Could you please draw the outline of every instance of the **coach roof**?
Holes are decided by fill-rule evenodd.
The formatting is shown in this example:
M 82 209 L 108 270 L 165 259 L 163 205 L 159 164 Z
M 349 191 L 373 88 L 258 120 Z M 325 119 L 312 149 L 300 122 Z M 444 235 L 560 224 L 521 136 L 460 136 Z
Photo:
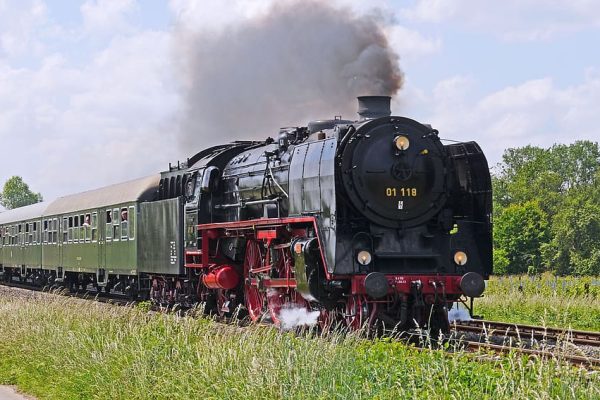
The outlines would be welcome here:
M 114 185 L 77 194 L 65 196 L 50 202 L 39 203 L 28 206 L 18 208 L 0 213 L 0 224 L 6 224 L 34 219 L 40 219 L 46 216 L 56 215 L 87 210 L 126 203 L 140 201 L 147 201 L 154 200 L 157 192 L 160 175 L 152 176 Z
M 44 216 L 54 215 L 87 210 L 126 203 L 140 201 L 147 201 L 154 200 L 156 195 L 160 178 L 160 174 L 117 184 L 94 190 L 84 192 L 59 198 L 51 203 L 44 212 Z
M 6 211 L 0 213 L 0 225 L 8 224 L 19 221 L 25 221 L 33 219 L 40 219 L 46 209 L 51 203 L 49 202 L 43 202 Z

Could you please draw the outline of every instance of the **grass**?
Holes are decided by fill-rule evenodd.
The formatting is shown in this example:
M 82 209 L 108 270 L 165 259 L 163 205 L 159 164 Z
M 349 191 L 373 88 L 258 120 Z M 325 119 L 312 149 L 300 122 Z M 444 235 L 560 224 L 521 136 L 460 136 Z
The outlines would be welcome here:
M 585 330 L 600 331 L 600 278 L 575 278 L 571 277 L 559 278 L 547 275 L 533 277 L 523 276 L 501 277 L 493 277 L 488 283 L 488 287 L 483 298 L 476 300 L 475 307 L 476 313 L 487 319 L 510 322 L 560 327 L 568 327 Z
M 223 399 L 287 398 L 296 399 L 363 399 L 419 398 L 436 399 L 585 399 L 600 398 L 600 375 L 551 360 L 540 361 L 515 354 L 498 358 L 482 356 L 484 360 L 474 362 L 472 354 L 420 351 L 400 343 L 387 340 L 366 341 L 354 336 L 335 334 L 326 337 L 294 335 L 263 327 L 240 328 L 218 324 L 203 318 L 185 318 L 174 315 L 150 314 L 141 309 L 108 306 L 104 304 L 38 293 L 26 296 L 16 296 L 17 291 L 0 288 L 0 383 L 17 385 L 20 389 L 41 399 Z

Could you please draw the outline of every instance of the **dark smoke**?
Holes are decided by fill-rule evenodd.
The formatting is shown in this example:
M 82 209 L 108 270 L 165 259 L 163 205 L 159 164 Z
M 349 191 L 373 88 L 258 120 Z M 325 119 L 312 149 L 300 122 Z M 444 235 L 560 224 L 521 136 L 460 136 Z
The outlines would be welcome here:
M 181 144 L 188 149 L 238 139 L 263 139 L 277 134 L 279 126 L 305 125 L 309 120 L 331 118 L 338 114 L 350 119 L 356 118 L 356 95 L 393 95 L 401 88 L 403 78 L 398 56 L 389 46 L 382 25 L 382 18 L 372 15 L 358 15 L 347 9 L 341 9 L 316 1 L 281 2 L 271 8 L 267 15 L 240 23 L 222 32 L 193 31 L 188 28 L 178 28 L 176 57 L 183 67 L 181 76 L 186 108 L 181 122 L 182 126 Z

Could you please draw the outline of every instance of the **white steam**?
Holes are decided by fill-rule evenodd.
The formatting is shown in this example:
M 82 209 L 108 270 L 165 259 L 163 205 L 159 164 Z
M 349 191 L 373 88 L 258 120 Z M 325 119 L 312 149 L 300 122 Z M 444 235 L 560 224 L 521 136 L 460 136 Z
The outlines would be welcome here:
M 462 303 L 456 302 L 458 303 L 454 303 L 454 307 L 450 310 L 448 314 L 448 318 L 450 322 L 457 321 L 468 321 L 472 319 L 468 310 Z
M 305 125 L 311 119 L 332 119 L 336 114 L 352 120 L 356 115 L 356 95 L 393 95 L 401 88 L 403 78 L 397 54 L 389 47 L 385 32 L 385 21 L 381 16 L 356 14 L 349 9 L 336 7 L 323 1 L 309 0 L 277 1 L 266 13 L 217 31 L 180 22 L 175 29 L 175 61 L 180 66 L 179 75 L 185 107 L 180 119 L 180 143 L 184 148 L 205 146 L 237 139 L 261 139 L 276 135 L 280 126 Z
M 320 313 L 319 311 L 310 311 L 303 307 L 283 307 L 280 312 L 279 316 L 281 329 L 286 330 L 290 330 L 302 326 L 312 326 L 316 324 L 318 320 Z

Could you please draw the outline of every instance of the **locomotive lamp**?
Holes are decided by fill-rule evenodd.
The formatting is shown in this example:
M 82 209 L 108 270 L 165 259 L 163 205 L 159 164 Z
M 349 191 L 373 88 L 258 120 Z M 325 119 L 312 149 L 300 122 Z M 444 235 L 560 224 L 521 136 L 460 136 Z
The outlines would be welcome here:
M 461 266 L 466 264 L 468 260 L 466 253 L 462 251 L 459 251 L 455 253 L 454 258 L 454 262 L 459 265 L 461 265 Z
M 370 253 L 368 251 L 364 250 L 358 253 L 357 259 L 359 263 L 360 264 L 364 266 L 365 266 L 371 263 L 372 257 Z
M 397 149 L 403 151 L 408 149 L 410 145 L 410 143 L 409 139 L 405 136 L 399 135 L 401 136 L 397 136 L 394 140 L 395 145 Z

